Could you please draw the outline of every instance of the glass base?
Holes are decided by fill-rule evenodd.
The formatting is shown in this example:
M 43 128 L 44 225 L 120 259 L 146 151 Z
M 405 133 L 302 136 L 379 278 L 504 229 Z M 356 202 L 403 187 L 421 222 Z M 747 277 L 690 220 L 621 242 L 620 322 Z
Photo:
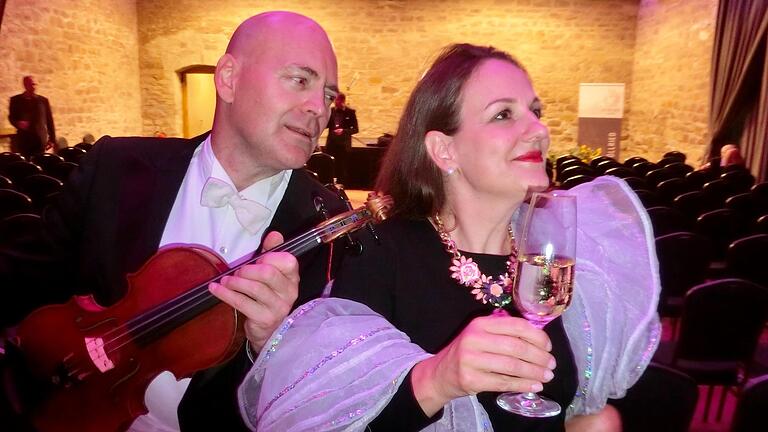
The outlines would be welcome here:
M 561 407 L 557 402 L 541 397 L 534 393 L 503 393 L 498 396 L 496 401 L 498 406 L 507 411 L 527 417 L 531 417 L 540 418 L 556 416 L 561 412 Z

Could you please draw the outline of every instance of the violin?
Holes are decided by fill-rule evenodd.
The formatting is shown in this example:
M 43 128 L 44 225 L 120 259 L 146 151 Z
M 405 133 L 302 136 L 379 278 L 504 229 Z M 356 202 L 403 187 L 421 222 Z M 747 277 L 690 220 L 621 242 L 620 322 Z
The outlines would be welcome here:
M 178 378 L 191 376 L 195 372 L 223 363 L 230 359 L 245 344 L 244 318 L 235 310 L 211 294 L 208 285 L 259 259 L 265 252 L 232 269 L 213 252 L 201 247 L 176 247 L 160 250 L 135 273 L 127 276 L 128 290 L 124 298 L 111 307 L 102 307 L 90 296 L 74 296 L 67 304 L 46 306 L 31 313 L 20 325 L 12 345 L 24 364 L 26 377 L 16 376 L 14 398 L 37 429 L 43 432 L 68 431 L 96 432 L 126 430 L 135 418 L 148 412 L 144 402 L 144 394 L 151 381 L 163 371 L 171 371 Z M 364 206 L 338 215 L 268 251 L 284 251 L 297 256 L 323 243 L 327 243 L 373 222 L 383 221 L 393 204 L 390 197 L 371 194 Z M 22 389 L 19 380 L 29 386 Z

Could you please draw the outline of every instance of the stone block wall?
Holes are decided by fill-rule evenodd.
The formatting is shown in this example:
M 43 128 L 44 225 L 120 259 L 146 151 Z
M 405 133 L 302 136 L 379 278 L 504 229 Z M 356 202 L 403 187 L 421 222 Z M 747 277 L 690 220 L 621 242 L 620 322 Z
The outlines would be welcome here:
M 633 94 L 627 115 L 629 126 L 629 151 L 656 160 L 669 150 L 679 150 L 687 154 L 689 165 L 698 166 L 710 139 L 708 127 L 710 107 L 710 72 L 718 0 L 641 0 L 639 9 L 632 81 L 633 85 Z
M 191 64 L 215 64 L 235 26 L 246 17 L 266 10 L 279 9 L 296 11 L 314 18 L 327 30 L 335 46 L 339 62 L 340 86 L 348 95 L 348 103 L 357 109 L 361 141 L 372 141 L 384 132 L 394 133 L 404 104 L 416 81 L 444 45 L 459 42 L 493 45 L 510 52 L 525 65 L 544 104 L 545 119 L 551 129 L 553 148 L 559 150 L 574 148 L 577 134 L 578 83 L 583 82 L 625 82 L 630 90 L 638 4 L 636 0 L 543 0 L 478 0 L 465 2 L 432 0 L 409 1 L 339 0 L 331 7 L 324 1 L 236 1 L 216 2 L 215 14 L 206 0 L 177 0 L 173 2 L 138 0 L 144 131 L 166 130 L 171 135 L 180 134 L 183 128 L 178 70 Z
M 443 46 L 455 42 L 490 44 L 514 54 L 526 67 L 544 104 L 544 118 L 551 131 L 553 152 L 561 152 L 576 146 L 579 82 L 626 83 L 627 94 L 622 134 L 622 157 L 638 154 L 655 159 L 667 149 L 678 148 L 692 154 L 700 154 L 706 141 L 710 59 L 716 0 L 476 0 L 463 2 L 442 0 L 336 0 L 332 6 L 321 0 L 172 0 L 8 0 L 0 34 L 0 99 L 19 92 L 21 75 L 32 74 L 38 78 L 40 93 L 50 97 L 60 132 L 74 143 L 85 131 L 97 135 L 152 134 L 159 130 L 176 137 L 183 134 L 180 70 L 197 65 L 215 65 L 235 27 L 245 18 L 269 9 L 292 10 L 313 17 L 327 29 L 338 54 L 341 87 L 348 95 L 348 103 L 358 110 L 361 141 L 372 141 L 384 132 L 394 132 L 404 104 L 416 81 Z M 0 129 L 7 128 L 7 102 L 0 104 Z
M 86 132 L 98 137 L 105 134 L 116 135 L 133 135 L 142 133 L 141 122 L 137 22 L 135 0 L 7 0 L 0 30 L 0 131 L 15 132 L 8 120 L 8 98 L 23 91 L 22 76 L 31 75 L 38 81 L 37 92 L 47 97 L 51 104 L 58 136 L 66 137 L 70 145 L 77 144 Z

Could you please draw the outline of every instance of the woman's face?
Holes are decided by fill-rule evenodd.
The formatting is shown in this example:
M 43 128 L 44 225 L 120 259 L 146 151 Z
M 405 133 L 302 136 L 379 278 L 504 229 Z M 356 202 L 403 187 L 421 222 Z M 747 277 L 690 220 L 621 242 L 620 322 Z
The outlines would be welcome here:
M 541 104 L 525 72 L 508 61 L 489 59 L 479 65 L 464 85 L 460 102 L 460 127 L 452 139 L 455 160 L 462 175 L 474 190 L 483 193 L 520 196 L 532 191 L 545 189 L 550 183 L 544 168 L 549 142 L 548 130 L 541 122 Z

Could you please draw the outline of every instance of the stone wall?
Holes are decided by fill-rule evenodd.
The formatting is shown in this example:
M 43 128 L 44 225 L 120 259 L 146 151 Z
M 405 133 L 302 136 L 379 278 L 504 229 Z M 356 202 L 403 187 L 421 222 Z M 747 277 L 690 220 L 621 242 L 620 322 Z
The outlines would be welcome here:
M 141 120 L 136 6 L 134 0 L 78 0 L 74 8 L 72 0 L 8 0 L 0 31 L 0 131 L 14 132 L 8 120 L 8 98 L 23 91 L 21 80 L 24 75 L 33 75 L 38 83 L 37 92 L 50 100 L 58 136 L 66 137 L 70 145 L 77 144 L 86 132 L 98 137 L 104 134 L 121 135 L 142 133 Z
M 312 17 L 326 28 L 335 46 L 339 61 L 340 87 L 348 93 L 348 103 L 357 109 L 362 141 L 371 141 L 384 132 L 394 132 L 403 106 L 417 79 L 443 46 L 455 42 L 490 44 L 512 53 L 526 66 L 544 103 L 545 119 L 551 129 L 555 150 L 574 147 L 577 134 L 578 83 L 583 82 L 626 82 L 629 90 L 633 59 L 637 0 L 545 0 L 471 1 L 463 2 L 430 0 L 410 1 L 338 0 L 333 9 L 318 1 L 229 1 L 217 3 L 215 14 L 210 13 L 209 1 L 201 0 L 179 0 L 172 2 L 138 0 L 144 133 L 163 130 L 174 136 L 182 132 L 180 85 L 177 70 L 192 64 L 214 64 L 225 47 L 228 36 L 240 21 L 253 14 L 276 8 L 300 12 Z
M 654 160 L 660 158 L 668 150 L 679 150 L 686 153 L 690 164 L 697 167 L 709 141 L 708 123 L 710 107 L 710 71 L 718 0 L 641 0 L 639 11 L 632 81 L 633 93 L 628 112 L 630 151 Z
M 475 0 L 466 2 L 435 0 L 337 0 L 331 9 L 326 1 L 312 0 L 257 1 L 253 0 L 77 0 L 75 9 L 71 0 L 8 0 L 0 34 L 0 99 L 19 92 L 21 75 L 36 75 L 40 93 L 50 97 L 60 131 L 74 143 L 84 131 L 100 135 L 145 134 L 163 131 L 174 137 L 183 134 L 180 70 L 197 65 L 215 65 L 236 25 L 249 16 L 270 9 L 293 10 L 313 17 L 327 29 L 338 53 L 341 88 L 348 93 L 348 103 L 358 110 L 361 141 L 372 141 L 384 132 L 394 132 L 406 98 L 425 68 L 445 44 L 464 41 L 492 45 L 513 53 L 527 68 L 544 103 L 545 119 L 551 130 L 553 151 L 560 152 L 576 146 L 578 91 L 579 82 L 625 82 L 627 91 L 622 136 L 622 157 L 638 154 L 657 159 L 667 149 L 679 148 L 697 157 L 706 141 L 710 59 L 716 0 Z M 6 103 L 0 105 L 3 128 L 8 128 Z

